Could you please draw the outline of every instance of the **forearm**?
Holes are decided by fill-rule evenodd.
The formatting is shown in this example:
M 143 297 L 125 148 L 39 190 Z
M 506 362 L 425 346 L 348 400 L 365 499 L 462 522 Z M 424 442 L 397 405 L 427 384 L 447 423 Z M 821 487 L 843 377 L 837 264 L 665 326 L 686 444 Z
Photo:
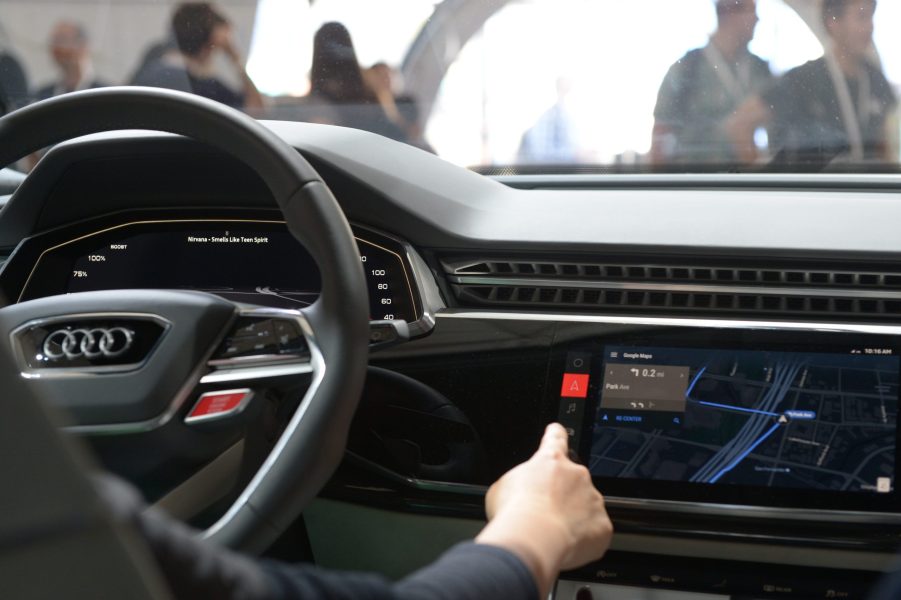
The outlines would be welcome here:
M 537 586 L 540 599 L 546 597 L 558 575 L 569 543 L 562 534 L 552 533 L 561 528 L 553 523 L 538 522 L 533 514 L 524 519 L 515 514 L 500 515 L 490 522 L 476 538 L 477 543 L 495 546 L 506 549 L 518 557 L 529 570 Z
M 433 563 L 394 584 L 382 576 L 364 573 L 329 571 L 310 566 L 264 561 L 263 569 L 276 591 L 273 600 L 299 600 L 309 598 L 353 598 L 357 600 L 493 600 L 500 598 L 507 600 L 538 600 L 537 590 L 528 569 L 517 556 L 502 548 L 469 543 L 465 543 L 452 548 Z
M 227 50 L 226 52 L 234 70 L 240 80 L 244 102 L 244 109 L 256 109 L 263 108 L 264 102 L 262 95 L 247 72 L 243 60 L 236 50 Z
M 560 570 L 575 568 L 601 558 L 609 546 L 613 531 L 613 526 L 606 512 L 603 497 L 595 487 L 588 469 L 568 459 L 568 438 L 566 430 L 555 422 L 547 427 L 538 450 L 529 460 L 510 470 L 491 486 L 486 496 L 486 513 L 490 522 L 476 538 L 477 543 L 497 545 L 516 554 L 530 570 L 542 598 L 548 593 Z
M 264 107 L 264 100 L 262 95 L 252 80 L 242 66 L 240 72 L 242 87 L 242 92 L 244 96 L 244 109 L 259 109 Z
M 245 99 L 245 108 L 254 109 L 264 108 L 264 100 L 262 95 L 249 76 L 242 68 L 242 89 Z
M 748 164 L 755 162 L 758 157 L 758 151 L 754 139 L 755 132 L 758 128 L 767 124 L 770 120 L 770 111 L 759 97 L 752 97 L 739 107 L 733 115 L 723 123 L 724 131 L 732 146 L 735 154 L 739 161 Z
M 654 125 L 652 132 L 652 140 L 650 152 L 650 157 L 651 163 L 655 165 L 666 164 L 672 156 L 675 143 L 675 135 L 672 127 L 656 119 Z
M 753 139 L 754 134 L 754 130 L 740 124 L 727 123 L 725 131 L 728 139 L 732 147 L 734 155 L 739 162 L 745 164 L 752 164 L 757 161 L 759 154 Z
M 537 600 L 541 597 L 529 569 L 518 555 L 506 548 L 477 543 L 459 544 L 433 563 L 395 585 L 395 591 L 397 600 L 429 599 L 442 600 L 475 600 L 503 598 L 507 600 Z

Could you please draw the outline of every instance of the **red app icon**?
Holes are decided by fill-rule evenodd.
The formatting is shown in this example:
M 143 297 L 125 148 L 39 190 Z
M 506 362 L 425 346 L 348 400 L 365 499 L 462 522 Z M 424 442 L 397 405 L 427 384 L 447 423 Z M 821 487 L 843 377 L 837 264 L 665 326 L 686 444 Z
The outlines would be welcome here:
M 565 397 L 586 398 L 588 390 L 589 374 L 564 373 L 563 382 L 561 390 L 561 397 Z

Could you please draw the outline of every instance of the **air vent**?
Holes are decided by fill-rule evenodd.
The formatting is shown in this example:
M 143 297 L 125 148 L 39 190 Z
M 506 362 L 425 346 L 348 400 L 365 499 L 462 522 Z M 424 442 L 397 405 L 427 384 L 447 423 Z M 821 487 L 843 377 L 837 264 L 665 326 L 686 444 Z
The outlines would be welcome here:
M 901 317 L 901 269 L 824 268 L 820 265 L 785 264 L 760 266 L 749 261 L 735 264 L 669 264 L 663 261 L 646 264 L 612 261 L 558 261 L 531 259 L 451 259 L 442 262 L 456 297 L 463 306 L 634 312 L 780 315 L 821 319 L 825 316 L 869 318 Z
M 472 263 L 465 261 L 444 262 L 445 271 L 452 275 L 464 276 L 519 275 L 542 275 L 580 279 L 602 279 L 656 282 L 705 283 L 713 282 L 758 285 L 772 285 L 869 288 L 878 289 L 892 288 L 901 290 L 901 266 L 897 272 L 869 272 L 846 270 L 823 270 L 701 266 L 645 265 L 532 261 L 484 261 Z

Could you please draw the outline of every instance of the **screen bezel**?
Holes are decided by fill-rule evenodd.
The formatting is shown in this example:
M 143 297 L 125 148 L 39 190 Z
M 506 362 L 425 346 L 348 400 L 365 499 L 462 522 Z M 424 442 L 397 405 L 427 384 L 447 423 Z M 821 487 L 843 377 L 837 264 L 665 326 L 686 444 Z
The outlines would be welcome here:
M 571 352 L 589 352 L 593 357 L 588 395 L 584 404 L 578 433 L 579 445 L 577 453 L 582 463 L 587 464 L 590 453 L 593 420 L 598 408 L 603 377 L 603 354 L 605 346 L 619 346 L 776 351 L 850 353 L 850 348 L 867 347 L 890 348 L 894 356 L 901 360 L 901 339 L 886 335 L 840 333 L 808 330 L 796 331 L 691 327 L 649 327 L 625 334 L 594 336 L 556 345 L 551 357 L 549 393 L 553 398 L 546 420 L 555 420 L 562 402 L 560 390 L 567 354 Z M 896 427 L 895 454 L 896 474 L 895 489 L 889 493 L 839 492 L 727 484 L 719 485 L 696 483 L 593 476 L 596 485 L 605 495 L 628 498 L 728 505 L 892 513 L 901 513 L 901 491 L 897 474 L 901 449 L 901 431 Z
M 0 277 L 0 291 L 13 303 L 71 292 L 68 281 L 75 262 L 96 247 L 98 243 L 119 241 L 120 236 L 146 233 L 187 231 L 196 228 L 227 226 L 253 233 L 286 232 L 280 213 L 269 211 L 218 211 L 212 214 L 203 211 L 185 210 L 164 214 L 154 211 L 130 211 L 80 223 L 37 235 L 23 240 L 10 257 Z M 398 290 L 395 295 L 403 298 L 402 307 L 394 311 L 396 319 L 414 323 L 424 318 L 423 303 L 417 288 L 407 252 L 401 242 L 363 226 L 353 226 L 354 237 L 366 252 L 376 254 L 391 263 L 389 276 Z M 367 284 L 371 289 L 376 284 L 367 277 Z M 311 262 L 311 269 L 316 271 L 316 264 Z

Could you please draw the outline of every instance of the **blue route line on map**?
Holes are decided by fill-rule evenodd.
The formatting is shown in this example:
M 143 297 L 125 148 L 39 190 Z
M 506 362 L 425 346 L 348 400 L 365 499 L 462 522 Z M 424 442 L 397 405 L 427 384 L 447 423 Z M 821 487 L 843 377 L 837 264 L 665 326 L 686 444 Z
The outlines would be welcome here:
M 712 484 L 717 482 L 722 476 L 733 469 L 771 435 L 780 427 L 781 423 L 776 423 L 760 438 L 739 456 L 729 465 L 721 470 L 712 478 L 707 482 Z
M 726 409 L 729 410 L 759 414 L 776 417 L 781 416 L 779 413 L 770 412 L 753 409 L 727 405 L 704 401 L 691 400 L 697 403 L 708 406 Z
M 685 397 L 688 398 L 697 382 L 706 370 L 706 365 L 700 369 L 695 376 L 688 387 L 685 393 Z

